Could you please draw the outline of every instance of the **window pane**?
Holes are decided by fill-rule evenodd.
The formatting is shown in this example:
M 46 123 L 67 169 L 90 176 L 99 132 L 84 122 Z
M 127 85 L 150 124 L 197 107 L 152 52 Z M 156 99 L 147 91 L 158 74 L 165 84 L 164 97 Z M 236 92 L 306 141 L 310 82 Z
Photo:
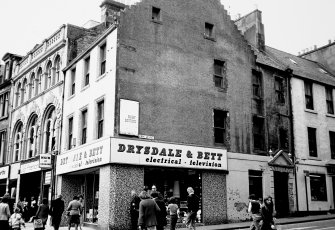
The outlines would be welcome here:
M 317 129 L 313 128 L 308 127 L 308 133 L 309 149 L 309 155 L 313 157 L 317 157 L 317 151 L 316 134 L 316 130 Z
M 311 199 L 313 201 L 327 201 L 327 190 L 326 186 L 325 175 L 321 174 L 310 174 L 310 181 Z
M 335 132 L 330 131 L 329 134 L 330 142 L 331 158 L 331 159 L 335 159 Z

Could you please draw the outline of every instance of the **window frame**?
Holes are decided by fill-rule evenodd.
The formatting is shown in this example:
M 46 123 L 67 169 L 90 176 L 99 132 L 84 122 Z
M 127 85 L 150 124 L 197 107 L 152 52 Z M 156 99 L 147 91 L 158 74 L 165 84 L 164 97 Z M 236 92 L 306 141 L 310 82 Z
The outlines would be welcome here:
M 213 68 L 213 76 L 214 86 L 218 88 L 224 88 L 224 80 L 226 73 L 226 62 L 222 60 L 214 59 Z M 218 83 L 219 80 L 219 85 Z
M 306 109 L 313 110 L 314 110 L 313 92 L 313 83 L 309 81 L 304 81 L 305 97 L 305 103 Z
M 330 153 L 331 159 L 335 159 L 335 132 L 333 131 L 329 131 L 329 137 L 330 149 Z
M 214 24 L 207 22 L 205 22 L 204 35 L 205 38 L 213 40 L 214 38 Z
M 70 72 L 70 92 L 69 96 L 71 97 L 71 96 L 75 95 L 76 91 L 75 93 L 76 89 L 75 90 L 76 85 L 76 67 L 75 67 L 71 69 Z
M 312 127 L 307 127 L 308 140 L 309 156 L 312 157 L 318 157 L 317 144 L 317 129 Z
M 74 118 L 75 117 L 71 116 L 69 117 L 68 118 L 68 135 L 67 140 L 68 138 L 68 144 L 67 148 L 68 150 L 72 149 L 73 145 L 73 124 Z
M 325 87 L 326 99 L 327 113 L 330 114 L 334 115 L 334 105 L 333 92 L 333 88 L 331 87 Z
M 262 198 L 263 196 L 263 172 L 260 170 L 248 170 L 248 174 L 249 192 L 249 197 L 252 193 L 253 194 L 258 198 Z M 254 181 L 257 183 L 254 187 L 254 184 L 250 182 L 253 181 Z
M 81 144 L 86 144 L 87 142 L 87 125 L 88 109 L 86 108 L 81 111 L 81 127 L 80 125 L 81 129 Z
M 325 174 L 311 173 L 309 174 L 310 182 L 310 189 L 311 201 L 326 201 L 328 200 L 327 193 L 327 189 L 326 176 Z M 321 188 L 323 188 L 323 192 L 322 190 Z
M 84 60 L 84 79 L 83 84 L 84 82 L 83 86 L 85 87 L 89 85 L 90 79 L 90 56 L 87 56 Z
M 103 44 L 99 46 L 99 76 L 104 75 L 106 72 L 106 63 L 107 49 L 107 45 L 105 41 Z
M 227 143 L 227 125 L 228 111 L 223 110 L 219 109 L 213 109 L 213 130 L 214 144 L 217 145 L 226 145 Z M 221 135 L 222 140 L 219 142 L 218 140 Z
M 265 118 L 263 117 L 257 116 L 253 116 L 252 126 L 253 140 L 253 146 L 254 150 L 259 151 L 265 151 Z M 256 125 L 261 125 L 261 127 L 257 127 Z M 261 122 L 263 123 L 260 123 Z
M 97 115 L 97 139 L 99 139 L 104 136 L 104 128 L 105 106 L 105 101 L 104 99 L 100 99 L 101 100 L 97 101 L 97 105 L 96 103 L 97 109 L 96 108 Z M 101 106 L 102 104 L 102 108 Z
M 150 18 L 154 21 L 161 22 L 161 9 L 157 7 L 153 6 L 152 7 L 152 18 Z
M 285 86 L 284 81 L 285 83 L 285 79 L 281 77 L 277 76 L 275 76 L 275 90 L 276 98 L 276 102 L 280 104 L 284 104 L 286 103 L 285 96 L 285 89 L 284 91 Z

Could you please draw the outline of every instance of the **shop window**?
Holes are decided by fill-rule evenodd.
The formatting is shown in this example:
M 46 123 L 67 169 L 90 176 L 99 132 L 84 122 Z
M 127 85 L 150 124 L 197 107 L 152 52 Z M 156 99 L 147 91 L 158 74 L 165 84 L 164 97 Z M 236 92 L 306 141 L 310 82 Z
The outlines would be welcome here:
M 84 86 L 87 86 L 89 84 L 90 74 L 90 57 L 89 55 L 86 59 L 85 57 L 84 64 Z
M 330 146 L 331 158 L 331 159 L 335 159 L 335 132 L 331 131 L 329 131 Z
M 312 201 L 327 201 L 327 192 L 325 176 L 324 174 L 311 174 L 309 175 L 310 179 L 310 182 L 311 198 Z
M 104 126 L 104 100 L 97 102 L 97 117 L 98 119 L 97 124 L 98 122 L 97 127 L 97 137 L 98 139 L 102 137 L 103 136 Z
M 106 71 L 106 44 L 104 44 L 100 46 L 100 75 L 103 75 Z
M 326 96 L 327 112 L 329 114 L 334 114 L 334 108 L 333 93 L 333 89 L 329 87 L 326 87 Z
M 95 172 L 85 175 L 85 186 L 84 203 L 85 201 L 84 210 L 85 215 L 84 218 L 85 222 L 93 223 L 97 223 L 98 221 L 99 216 L 98 218 L 99 191 L 99 171 L 95 171 Z
M 223 88 L 223 84 L 225 75 L 225 62 L 220 60 L 214 60 L 214 82 L 216 87 Z
M 306 81 L 304 82 L 305 90 L 305 101 L 306 109 L 314 110 L 312 109 L 314 109 L 313 100 L 313 86 L 311 82 Z
M 316 132 L 316 128 L 307 127 L 309 128 L 307 128 L 308 130 L 308 136 L 309 152 L 309 156 L 313 157 L 317 157 L 317 147 Z
M 280 77 L 275 77 L 275 87 L 276 101 L 277 103 L 284 104 L 285 102 L 284 84 L 284 79 Z
M 72 147 L 73 141 L 73 117 L 70 117 L 68 120 L 68 149 L 69 151 Z
M 76 76 L 76 69 L 74 68 L 72 69 L 71 70 L 71 77 L 70 88 L 71 86 L 70 91 L 70 96 L 74 95 L 75 93 L 75 85 L 76 81 L 75 83 L 76 79 L 75 80 Z
M 253 119 L 253 133 L 254 149 L 257 150 L 265 150 L 265 137 L 264 130 L 265 132 L 264 125 L 264 118 L 256 116 L 254 116 Z
M 87 109 L 86 109 L 82 111 L 81 116 L 81 144 L 85 144 L 87 141 Z
M 253 170 L 249 170 L 248 172 L 249 180 L 249 195 L 253 194 L 258 198 L 263 198 L 262 183 L 262 171 Z
M 161 19 L 161 12 L 160 8 L 154 7 L 152 7 L 152 20 L 156 21 L 160 21 Z
M 214 142 L 217 144 L 225 144 L 226 141 L 227 131 L 226 125 L 227 121 L 227 111 L 219 110 L 214 109 Z

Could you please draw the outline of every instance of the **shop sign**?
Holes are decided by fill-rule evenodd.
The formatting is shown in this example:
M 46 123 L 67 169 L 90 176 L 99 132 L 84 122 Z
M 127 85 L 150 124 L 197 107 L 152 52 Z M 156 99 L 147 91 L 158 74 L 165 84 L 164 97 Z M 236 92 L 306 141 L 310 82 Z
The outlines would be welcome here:
M 111 143 L 111 163 L 118 163 L 155 166 L 169 167 L 182 168 L 203 169 L 228 170 L 227 165 L 227 151 L 224 149 L 207 148 L 203 147 L 180 145 L 163 143 L 131 140 L 127 139 L 112 138 Z
M 273 171 L 275 171 L 287 173 L 293 173 L 293 168 L 282 167 L 276 166 L 270 166 Z
M 46 171 L 48 172 L 45 172 L 44 184 L 50 184 L 51 180 L 51 171 Z
M 9 166 L 4 166 L 6 167 L 0 167 L 0 180 L 3 179 L 7 179 L 9 175 Z
M 57 155 L 56 168 L 56 173 L 57 175 L 75 171 L 81 170 L 98 166 L 110 163 L 110 138 L 106 139 L 101 139 L 89 145 L 81 146 L 73 150 L 67 152 L 63 154 Z
M 11 164 L 10 173 L 10 179 L 13 180 L 18 178 L 19 177 L 20 163 L 13 163 L 15 164 Z
M 39 167 L 44 169 L 48 169 L 52 168 L 52 155 L 50 154 L 40 154 L 39 157 L 40 157 L 39 160 Z
M 120 99 L 120 134 L 138 136 L 139 118 L 139 102 L 122 99 Z
M 20 174 L 24 174 L 34 172 L 39 171 L 41 170 L 39 166 L 39 160 L 37 160 L 27 163 L 21 164 L 20 170 Z

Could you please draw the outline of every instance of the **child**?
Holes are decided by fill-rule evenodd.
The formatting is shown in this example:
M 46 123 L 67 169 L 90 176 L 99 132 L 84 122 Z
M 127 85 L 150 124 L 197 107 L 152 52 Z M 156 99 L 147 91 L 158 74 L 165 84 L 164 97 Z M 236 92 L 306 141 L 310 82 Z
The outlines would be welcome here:
M 11 229 L 16 230 L 20 230 L 22 225 L 23 226 L 25 227 L 25 223 L 20 213 L 20 209 L 18 207 L 16 208 L 15 208 L 14 212 L 11 216 L 9 220 L 9 224 L 11 227 Z
M 170 215 L 170 222 L 171 220 L 170 226 L 170 230 L 175 230 L 176 225 L 178 218 L 178 208 L 179 210 L 177 203 L 176 205 L 176 200 L 173 196 L 170 200 L 170 205 L 169 203 L 168 208 Z

